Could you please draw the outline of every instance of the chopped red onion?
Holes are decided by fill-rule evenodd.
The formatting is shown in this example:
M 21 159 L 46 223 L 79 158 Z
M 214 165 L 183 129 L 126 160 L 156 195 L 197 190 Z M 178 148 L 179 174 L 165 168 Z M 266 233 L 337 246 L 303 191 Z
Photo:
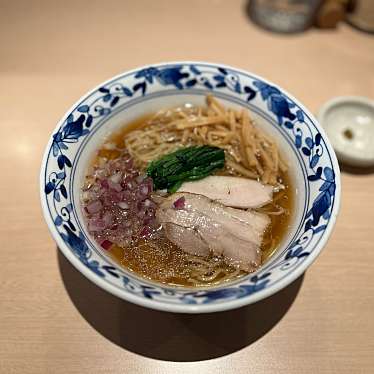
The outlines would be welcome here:
M 139 184 L 144 181 L 144 179 L 147 177 L 144 175 L 140 175 L 135 178 L 135 179 L 138 184 Z
M 132 225 L 132 221 L 128 219 L 124 221 L 122 225 L 125 227 L 130 227 Z
M 180 209 L 184 209 L 185 205 L 185 198 L 186 197 L 182 196 L 173 203 L 174 208 L 179 210 Z
M 88 230 L 103 248 L 107 249 L 114 244 L 121 246 L 129 245 L 140 237 L 148 238 L 156 232 L 155 211 L 156 205 L 151 196 L 153 189 L 153 180 L 134 168 L 133 161 L 129 154 L 125 152 L 119 158 L 112 160 L 101 158 L 99 165 L 91 168 L 90 180 L 92 184 L 89 193 L 82 192 L 83 212 L 87 220 Z
M 143 209 L 142 209 L 137 212 L 137 216 L 140 218 L 142 218 L 146 215 L 146 211 Z
M 88 227 L 89 231 L 96 232 L 100 231 L 104 229 L 105 229 L 105 224 L 101 219 L 97 219 L 95 218 L 93 219 L 88 221 Z
M 117 192 L 114 190 L 110 190 L 108 191 L 104 191 L 103 196 L 104 196 L 105 204 L 106 206 L 110 206 L 114 203 L 117 203 L 121 201 L 122 199 L 122 194 L 121 192 Z
M 89 214 L 93 214 L 97 213 L 101 210 L 102 206 L 102 204 L 100 200 L 96 200 L 91 202 L 86 206 L 86 209 Z
M 105 178 L 106 174 L 106 173 L 105 169 L 96 169 L 93 175 L 94 178 L 96 178 L 100 179 Z
M 142 185 L 140 188 L 141 193 L 145 196 L 149 194 L 150 191 L 149 190 L 148 185 Z
M 148 195 L 149 195 L 148 190 L 149 189 L 145 186 L 141 186 L 137 191 L 136 194 L 136 198 L 141 201 L 145 200 Z
M 154 221 L 154 217 L 150 216 L 149 217 L 148 215 L 144 217 L 143 222 L 144 225 L 147 225 L 153 222 Z
M 152 178 L 148 177 L 143 181 L 143 184 L 147 185 L 149 192 L 149 193 L 153 192 L 153 182 Z
M 107 189 L 109 188 L 108 181 L 107 179 L 104 179 L 100 180 L 100 183 L 101 187 L 105 188 L 103 189 Z
M 122 188 L 120 184 L 118 183 L 113 182 L 111 179 L 108 179 L 108 184 L 109 188 L 110 188 L 118 192 L 122 191 Z
M 126 190 L 132 190 L 135 185 L 132 181 L 130 177 L 129 178 L 128 176 L 127 181 L 123 182 L 123 188 Z
M 107 227 L 112 226 L 113 222 L 113 218 L 110 212 L 108 211 L 104 213 L 103 217 L 103 221 L 105 225 L 105 227 Z
M 139 235 L 144 238 L 148 238 L 151 234 L 153 230 L 152 229 L 152 228 L 148 226 L 144 226 L 140 232 L 140 234 Z
M 119 184 L 121 180 L 122 177 L 121 173 L 116 173 L 114 174 L 108 179 L 112 182 L 116 184 Z
M 105 249 L 105 250 L 109 250 L 113 244 L 111 241 L 105 239 L 101 244 L 101 247 Z
M 121 209 L 129 209 L 130 205 L 129 207 L 129 204 L 123 201 L 121 202 L 119 202 L 118 205 Z
M 121 196 L 121 201 L 123 201 L 129 203 L 134 200 L 134 198 L 133 194 L 129 191 L 122 191 Z

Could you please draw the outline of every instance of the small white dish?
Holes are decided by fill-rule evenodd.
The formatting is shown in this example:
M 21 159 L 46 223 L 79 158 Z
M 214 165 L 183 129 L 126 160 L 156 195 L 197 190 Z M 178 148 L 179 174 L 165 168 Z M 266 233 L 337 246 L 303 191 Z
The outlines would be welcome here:
M 321 109 L 318 116 L 319 122 L 325 130 L 329 139 L 333 146 L 339 160 L 347 164 L 360 167 L 366 167 L 374 165 L 374 101 L 368 99 L 363 97 L 348 96 L 346 97 L 338 97 L 326 103 Z

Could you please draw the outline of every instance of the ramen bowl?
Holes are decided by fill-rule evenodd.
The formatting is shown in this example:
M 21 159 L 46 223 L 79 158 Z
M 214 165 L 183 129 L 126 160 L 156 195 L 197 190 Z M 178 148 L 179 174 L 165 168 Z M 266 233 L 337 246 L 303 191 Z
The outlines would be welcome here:
M 324 247 L 332 231 L 339 208 L 340 194 L 340 172 L 334 152 L 322 129 L 304 106 L 280 87 L 254 74 L 228 66 L 203 62 L 172 62 L 142 67 L 119 75 L 101 84 L 78 100 L 63 117 L 54 130 L 47 145 L 42 164 L 40 178 L 40 192 L 43 211 L 48 227 L 59 248 L 69 261 L 85 276 L 101 288 L 123 299 L 145 307 L 172 312 L 189 313 L 201 313 L 221 311 L 236 308 L 256 302 L 273 294 L 297 279 L 314 261 Z M 88 164 L 105 138 L 115 130 L 146 114 L 185 103 L 202 104 L 209 92 L 227 106 L 248 109 L 258 125 L 273 136 L 287 161 L 295 198 L 290 227 L 275 254 L 256 271 L 235 281 L 208 288 L 192 288 L 172 287 L 147 280 L 123 268 L 111 259 L 89 234 L 85 226 L 80 205 L 80 191 Z

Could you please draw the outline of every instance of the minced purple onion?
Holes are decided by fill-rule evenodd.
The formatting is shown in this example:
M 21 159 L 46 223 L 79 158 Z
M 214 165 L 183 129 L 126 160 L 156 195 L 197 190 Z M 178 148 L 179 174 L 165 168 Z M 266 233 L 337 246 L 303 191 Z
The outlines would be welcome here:
M 180 209 L 184 209 L 185 205 L 185 197 L 183 196 L 181 197 L 175 201 L 174 201 L 173 205 L 175 209 L 179 210 Z
M 100 166 L 95 166 L 92 174 L 87 176 L 90 181 L 87 188 L 83 188 L 82 198 L 84 215 L 87 221 L 88 230 L 105 250 L 109 250 L 113 244 L 120 246 L 126 246 L 138 238 L 149 238 L 156 232 L 155 213 L 157 204 L 150 198 L 153 191 L 153 182 L 151 178 L 141 174 L 135 167 L 132 159 L 126 151 L 117 159 L 100 162 Z

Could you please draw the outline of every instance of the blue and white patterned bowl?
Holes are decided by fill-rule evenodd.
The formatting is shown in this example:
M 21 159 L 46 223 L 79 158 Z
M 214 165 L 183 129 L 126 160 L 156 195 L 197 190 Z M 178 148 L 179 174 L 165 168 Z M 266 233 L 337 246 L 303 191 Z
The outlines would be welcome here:
M 41 199 L 44 215 L 50 230 L 60 249 L 75 267 L 94 283 L 116 296 L 146 307 L 173 312 L 196 313 L 221 311 L 235 308 L 258 301 L 280 290 L 299 277 L 316 258 L 325 245 L 334 225 L 339 208 L 340 194 L 340 172 L 334 152 L 323 131 L 311 114 L 295 99 L 282 89 L 258 76 L 232 67 L 202 62 L 178 62 L 147 66 L 121 74 L 101 84 L 83 97 L 69 110 L 56 127 L 47 145 L 41 169 Z M 202 104 L 206 93 L 212 93 L 227 105 L 248 108 L 259 125 L 276 138 L 291 167 L 291 176 L 296 189 L 295 208 L 290 231 L 276 254 L 260 269 L 234 283 L 210 289 L 190 289 L 172 288 L 147 281 L 119 267 L 98 247 L 89 235 L 83 222 L 79 201 L 79 191 L 88 162 L 107 134 L 141 115 L 187 102 Z

